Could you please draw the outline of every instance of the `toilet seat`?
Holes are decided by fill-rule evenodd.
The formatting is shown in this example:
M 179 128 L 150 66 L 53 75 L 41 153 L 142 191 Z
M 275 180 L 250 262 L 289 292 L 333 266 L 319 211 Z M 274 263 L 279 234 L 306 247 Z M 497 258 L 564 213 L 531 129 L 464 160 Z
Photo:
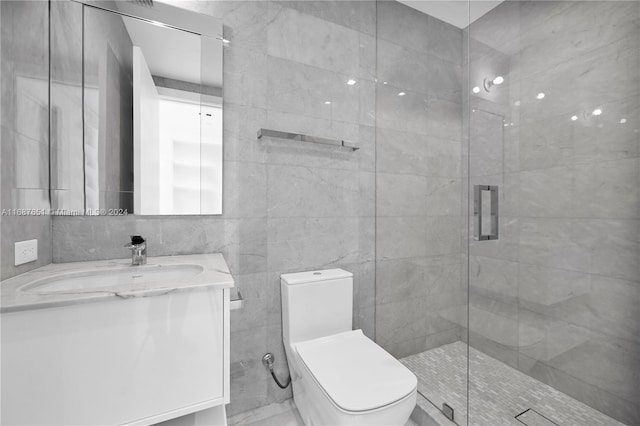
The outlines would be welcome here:
M 340 409 L 349 412 L 362 412 L 375 410 L 399 401 L 415 392 L 417 385 L 417 378 L 407 368 L 379 346 L 364 335 L 360 329 L 295 344 L 295 350 L 304 366 L 327 397 Z

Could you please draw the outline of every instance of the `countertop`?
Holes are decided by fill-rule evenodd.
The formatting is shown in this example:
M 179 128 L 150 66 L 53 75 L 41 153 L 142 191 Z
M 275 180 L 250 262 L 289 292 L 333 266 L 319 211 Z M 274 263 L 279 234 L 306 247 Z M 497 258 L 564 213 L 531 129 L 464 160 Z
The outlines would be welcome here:
M 149 257 L 145 266 L 131 266 L 131 259 L 123 259 L 50 264 L 0 282 L 1 299 L 0 312 L 5 313 L 35 309 L 39 309 L 102 301 L 155 296 L 176 292 L 207 288 L 221 289 L 234 287 L 234 282 L 223 255 L 219 253 L 208 254 Z M 108 286 L 50 292 L 38 292 L 34 285 L 44 280 L 50 282 L 58 276 L 64 276 L 70 274 L 75 277 L 86 275 L 89 281 L 92 273 L 104 274 L 108 271 L 131 271 L 132 276 L 145 271 L 156 271 L 164 267 L 178 265 L 197 265 L 203 269 L 194 276 L 168 280 L 160 278 L 150 282 L 137 283 L 133 282 Z

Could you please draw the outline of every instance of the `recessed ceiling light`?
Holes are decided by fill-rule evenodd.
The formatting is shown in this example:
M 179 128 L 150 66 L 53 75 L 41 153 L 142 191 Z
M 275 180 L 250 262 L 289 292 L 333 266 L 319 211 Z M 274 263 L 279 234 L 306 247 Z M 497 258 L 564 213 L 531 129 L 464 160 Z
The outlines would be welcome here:
M 404 96 L 407 94 L 404 92 L 400 92 L 399 91 L 398 96 Z
M 537 94 L 536 98 L 539 99 L 543 99 L 545 96 L 546 95 L 542 92 L 541 92 Z
M 602 114 L 602 110 L 600 108 L 596 108 L 598 109 L 593 110 L 592 114 L 595 116 L 598 116 Z
M 480 92 L 480 88 L 478 86 L 474 86 L 476 87 L 473 87 L 472 92 L 476 94 Z
M 386 81 L 384 81 L 383 84 L 386 85 L 389 83 Z
M 504 78 L 502 76 L 498 76 L 493 79 L 493 83 L 496 85 L 499 85 L 503 83 L 504 82 Z
M 573 115 L 572 117 L 571 115 L 571 120 L 574 121 L 575 121 L 579 118 L 578 117 L 577 115 Z
M 516 107 L 521 105 L 521 102 L 518 100 L 514 102 L 514 104 Z
M 331 103 L 331 101 L 325 101 L 326 106 L 327 105 L 330 105 Z
M 623 119 L 620 119 L 619 123 L 621 124 L 625 124 L 627 121 L 627 119 L 625 118 L 621 118 Z
M 357 82 L 353 79 L 349 79 L 347 82 L 348 85 L 355 85 L 356 83 Z

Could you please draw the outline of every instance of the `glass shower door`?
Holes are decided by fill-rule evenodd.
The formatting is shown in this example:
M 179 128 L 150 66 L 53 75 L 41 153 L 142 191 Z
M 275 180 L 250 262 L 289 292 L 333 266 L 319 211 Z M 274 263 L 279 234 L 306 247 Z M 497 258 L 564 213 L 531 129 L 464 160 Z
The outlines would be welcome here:
M 504 1 L 468 27 L 466 60 L 468 109 L 465 121 L 468 133 L 466 181 L 467 185 L 469 330 L 469 425 L 508 424 L 548 425 L 557 424 L 612 425 L 640 423 L 640 310 L 640 72 L 640 3 L 617 1 Z

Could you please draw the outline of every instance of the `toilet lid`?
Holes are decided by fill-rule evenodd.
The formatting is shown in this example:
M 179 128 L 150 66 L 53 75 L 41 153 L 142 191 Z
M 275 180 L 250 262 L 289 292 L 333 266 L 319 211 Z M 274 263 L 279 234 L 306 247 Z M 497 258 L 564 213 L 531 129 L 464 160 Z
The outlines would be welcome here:
M 316 381 L 337 406 L 347 411 L 367 411 L 379 408 L 398 401 L 416 390 L 417 382 L 416 376 L 397 360 L 364 335 L 360 329 L 304 342 L 296 345 L 296 350 L 304 364 L 314 377 Z

